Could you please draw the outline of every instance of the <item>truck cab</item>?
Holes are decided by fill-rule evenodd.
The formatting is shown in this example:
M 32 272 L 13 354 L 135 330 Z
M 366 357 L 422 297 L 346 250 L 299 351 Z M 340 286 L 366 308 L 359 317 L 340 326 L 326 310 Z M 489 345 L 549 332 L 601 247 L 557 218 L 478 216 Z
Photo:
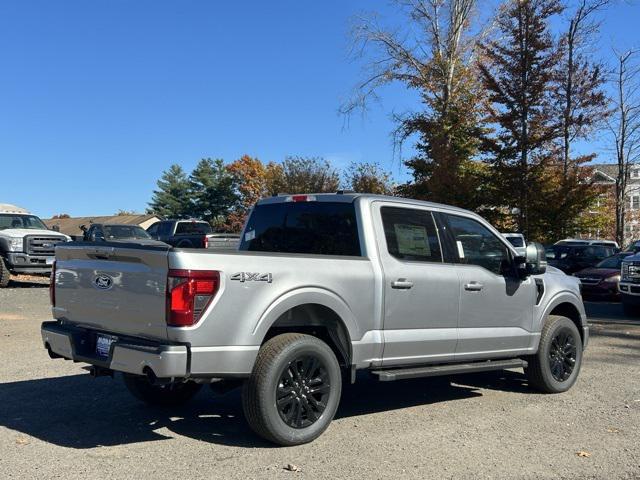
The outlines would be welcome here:
M 50 274 L 55 255 L 55 248 L 57 244 L 67 242 L 71 240 L 68 236 L 49 230 L 43 222 L 36 216 L 24 209 L 10 204 L 0 204 L 0 288 L 7 287 L 11 274 Z

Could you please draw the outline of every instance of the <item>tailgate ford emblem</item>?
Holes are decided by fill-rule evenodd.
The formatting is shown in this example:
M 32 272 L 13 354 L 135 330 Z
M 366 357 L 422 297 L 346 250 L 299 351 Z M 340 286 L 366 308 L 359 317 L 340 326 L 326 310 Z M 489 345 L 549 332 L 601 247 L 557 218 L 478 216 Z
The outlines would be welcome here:
M 113 284 L 113 279 L 109 276 L 104 274 L 100 274 L 95 277 L 93 281 L 93 285 L 97 288 L 99 289 L 106 290 L 111 288 Z

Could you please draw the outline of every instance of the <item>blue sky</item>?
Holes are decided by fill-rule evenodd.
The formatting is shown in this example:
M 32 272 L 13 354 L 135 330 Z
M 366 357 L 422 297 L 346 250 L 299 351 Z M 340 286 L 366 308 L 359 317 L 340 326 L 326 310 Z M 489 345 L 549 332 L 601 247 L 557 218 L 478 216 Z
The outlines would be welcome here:
M 378 11 L 391 23 L 403 21 L 396 8 L 385 1 L 275 1 L 218 2 L 202 0 L 163 1 L 155 0 L 50 1 L 6 0 L 0 3 L 0 202 L 18 203 L 44 218 L 63 211 L 73 216 L 111 214 L 120 209 L 143 211 L 161 172 L 174 162 L 190 170 L 201 157 L 222 158 L 229 162 L 246 153 L 267 161 L 280 161 L 287 155 L 323 156 L 341 167 L 353 160 L 379 162 L 401 179 L 407 176 L 391 144 L 391 113 L 406 111 L 416 105 L 416 95 L 399 86 L 385 89 L 381 105 L 373 105 L 365 117 L 355 116 L 347 125 L 337 110 L 361 76 L 361 65 L 349 59 L 349 32 L 352 16 L 371 10 Z M 640 47 L 637 20 L 640 16 L 640 5 L 620 3 L 607 12 L 597 55 L 608 56 L 611 45 Z M 604 147 L 603 139 L 593 145 L 600 152 Z

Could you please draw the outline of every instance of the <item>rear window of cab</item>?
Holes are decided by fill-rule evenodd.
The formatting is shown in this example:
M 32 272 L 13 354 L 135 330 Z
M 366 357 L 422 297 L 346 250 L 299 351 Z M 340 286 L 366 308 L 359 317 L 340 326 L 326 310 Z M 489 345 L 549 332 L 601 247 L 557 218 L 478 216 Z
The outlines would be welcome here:
M 256 251 L 347 256 L 361 256 L 360 244 L 354 204 L 342 202 L 309 202 L 288 202 L 257 205 L 251 214 L 241 240 L 240 251 Z

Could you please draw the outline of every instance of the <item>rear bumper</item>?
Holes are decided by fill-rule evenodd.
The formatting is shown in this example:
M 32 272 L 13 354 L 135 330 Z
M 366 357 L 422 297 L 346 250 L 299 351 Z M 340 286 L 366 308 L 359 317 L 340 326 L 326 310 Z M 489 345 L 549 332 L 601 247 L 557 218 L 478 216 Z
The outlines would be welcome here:
M 104 358 L 96 354 L 96 338 L 97 332 L 56 321 L 43 322 L 41 329 L 42 339 L 45 347 L 53 357 L 61 357 L 78 362 L 86 363 L 115 371 L 141 375 L 146 375 L 151 371 L 157 378 L 209 378 L 244 377 L 250 374 L 259 348 L 258 346 L 192 347 L 187 344 L 161 344 L 133 338 L 120 338 L 111 345 L 109 355 Z
M 114 342 L 107 357 L 98 356 L 95 352 L 96 338 L 96 332 L 69 325 L 63 325 L 56 321 L 51 321 L 42 323 L 41 332 L 44 346 L 51 354 L 75 361 L 82 362 L 116 371 L 140 375 L 147 374 L 150 369 L 157 378 L 182 378 L 188 376 L 189 351 L 187 345 L 166 345 L 120 339 Z

